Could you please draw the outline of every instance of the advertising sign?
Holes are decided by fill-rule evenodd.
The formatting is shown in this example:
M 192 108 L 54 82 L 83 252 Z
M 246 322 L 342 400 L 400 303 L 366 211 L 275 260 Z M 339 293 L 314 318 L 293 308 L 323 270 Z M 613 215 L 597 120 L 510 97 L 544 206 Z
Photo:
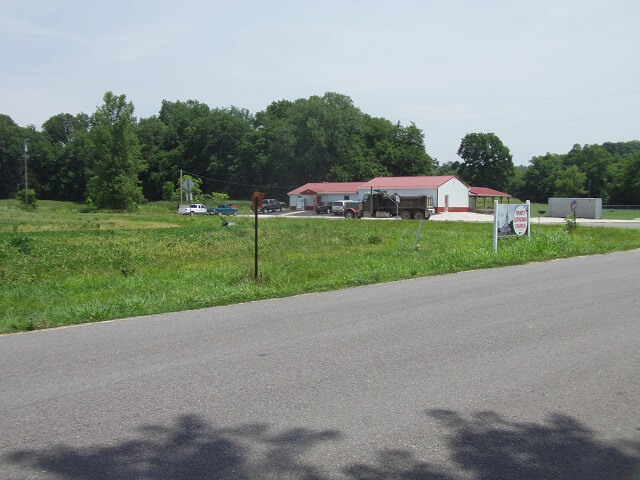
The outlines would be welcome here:
M 524 235 L 528 231 L 529 215 L 528 208 L 524 205 L 518 205 L 515 210 L 512 221 L 513 228 L 515 235 L 520 236 Z
M 516 237 L 526 235 L 530 238 L 530 202 L 528 201 L 524 204 L 500 204 L 495 200 L 494 207 L 494 251 L 497 251 L 498 238 L 511 237 Z

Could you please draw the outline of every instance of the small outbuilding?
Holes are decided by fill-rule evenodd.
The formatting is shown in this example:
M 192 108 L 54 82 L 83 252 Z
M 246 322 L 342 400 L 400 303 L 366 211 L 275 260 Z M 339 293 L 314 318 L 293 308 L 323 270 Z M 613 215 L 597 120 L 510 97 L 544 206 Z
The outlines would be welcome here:
M 288 193 L 289 197 L 289 208 L 292 210 L 313 210 L 315 205 L 320 201 L 330 202 L 340 200 L 352 200 L 357 198 L 358 188 L 363 182 L 323 182 L 321 183 L 308 183 Z
M 485 187 L 469 187 L 469 207 L 471 212 L 480 213 L 484 211 L 489 211 L 493 212 L 494 201 L 497 200 L 502 204 L 506 198 L 508 204 L 513 195 Z

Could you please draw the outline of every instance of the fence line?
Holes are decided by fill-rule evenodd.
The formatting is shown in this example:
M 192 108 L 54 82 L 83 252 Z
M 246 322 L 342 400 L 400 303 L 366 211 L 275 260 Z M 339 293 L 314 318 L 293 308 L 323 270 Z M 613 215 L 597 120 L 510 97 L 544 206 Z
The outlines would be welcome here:
M 602 208 L 605 209 L 624 209 L 629 210 L 633 209 L 634 210 L 639 209 L 640 211 L 640 205 L 603 205 Z

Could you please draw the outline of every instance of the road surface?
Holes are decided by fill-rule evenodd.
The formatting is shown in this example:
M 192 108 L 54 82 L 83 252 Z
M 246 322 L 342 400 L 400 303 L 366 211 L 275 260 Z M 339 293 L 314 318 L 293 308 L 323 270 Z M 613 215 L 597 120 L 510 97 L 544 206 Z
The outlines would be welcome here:
M 640 470 L 640 250 L 412 280 L 274 300 L 51 330 L 0 336 L 0 478 L 5 479 L 363 479 L 639 479 Z

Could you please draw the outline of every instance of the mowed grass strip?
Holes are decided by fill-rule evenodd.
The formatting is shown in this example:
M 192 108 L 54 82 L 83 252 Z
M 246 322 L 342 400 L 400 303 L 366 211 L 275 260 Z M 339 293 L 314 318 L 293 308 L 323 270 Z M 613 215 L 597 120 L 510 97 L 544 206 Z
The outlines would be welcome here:
M 217 217 L 180 218 L 167 212 L 153 215 L 147 211 L 116 218 L 175 223 L 173 228 L 124 228 L 107 230 L 90 225 L 80 229 L 77 217 L 85 214 L 74 213 L 67 222 L 55 220 L 61 228 L 41 231 L 0 230 L 0 332 L 4 333 L 220 305 L 432 275 L 579 255 L 595 254 L 640 247 L 640 230 L 581 227 L 569 233 L 564 226 L 533 226 L 531 242 L 521 239 L 501 240 L 498 254 L 492 252 L 492 225 L 450 222 L 424 222 L 418 248 L 413 248 L 418 225 L 415 221 L 330 220 L 293 218 L 262 218 L 259 225 L 260 278 L 254 280 L 254 226 L 252 217 L 233 218 L 234 225 L 224 227 Z M 110 217 L 98 217 L 100 224 Z

